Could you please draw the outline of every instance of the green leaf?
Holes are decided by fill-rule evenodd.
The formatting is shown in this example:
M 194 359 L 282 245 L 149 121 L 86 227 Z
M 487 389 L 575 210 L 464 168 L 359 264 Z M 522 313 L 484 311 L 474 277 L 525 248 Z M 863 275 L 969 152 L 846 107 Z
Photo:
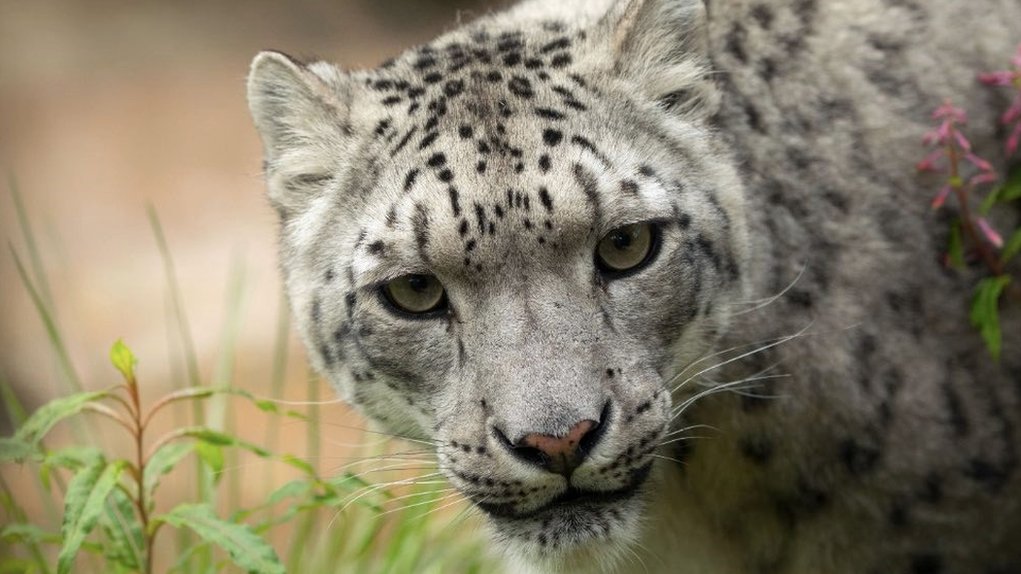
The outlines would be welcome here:
M 116 461 L 108 464 L 99 463 L 85 468 L 75 475 L 69 485 L 65 498 L 65 513 L 62 527 L 63 545 L 58 555 L 58 574 L 70 573 L 75 558 L 86 537 L 93 530 L 104 510 L 107 498 L 116 486 L 126 466 L 126 461 Z
M 1010 172 L 1006 180 L 1000 189 L 998 201 L 1004 203 L 1016 200 L 1021 199 L 1021 164 L 1017 164 Z
M 0 383 L 0 396 L 10 421 L 16 426 L 20 425 L 27 419 L 28 415 L 26 410 L 14 391 L 12 386 L 8 382 L 4 381 Z
M 204 540 L 217 545 L 226 550 L 233 562 L 246 571 L 261 574 L 284 574 L 285 570 L 273 548 L 258 536 L 246 525 L 228 522 L 218 518 L 208 504 L 181 504 L 167 513 L 154 518 L 154 523 L 166 523 L 178 528 L 189 528 Z
M 137 364 L 137 359 L 130 349 L 124 344 L 122 340 L 118 339 L 113 345 L 110 351 L 110 359 L 113 365 L 123 376 L 129 384 L 135 385 L 135 368 Z
M 1021 250 L 1021 229 L 1016 229 L 1004 246 L 1001 255 L 1001 260 L 1004 265 L 1016 256 Z
M 56 399 L 44 405 L 35 411 L 15 433 L 14 438 L 35 445 L 46 435 L 53 426 L 62 420 L 78 413 L 90 403 L 109 395 L 104 391 L 96 392 L 82 392 Z
M 265 449 L 253 443 L 248 442 L 223 432 L 203 427 L 195 427 L 182 431 L 186 436 L 190 436 L 208 444 L 216 446 L 225 446 L 238 447 L 249 451 L 262 458 L 269 458 L 274 455 Z
M 950 230 L 950 234 L 947 247 L 950 265 L 952 267 L 960 269 L 965 268 L 963 245 L 960 219 L 953 221 Z
M 0 438 L 0 462 L 23 462 L 29 459 L 41 457 L 41 454 L 35 446 L 17 438 L 5 438 Z
M 34 544 L 46 543 L 55 544 L 59 544 L 61 540 L 60 534 L 48 532 L 33 524 L 25 523 L 12 523 L 4 527 L 0 534 L 0 539 L 7 543 Z
M 75 471 L 85 466 L 94 464 L 103 459 L 102 451 L 93 447 L 69 447 L 61 450 L 46 453 L 39 467 L 40 480 L 48 491 L 50 487 L 50 476 L 54 468 L 63 468 Z
M 219 482 L 224 466 L 225 459 L 222 447 L 205 442 L 195 442 L 194 447 L 201 460 L 208 466 L 213 474 L 214 481 Z
M 143 481 L 143 490 L 145 498 L 151 508 L 153 501 L 153 496 L 161 477 L 169 472 L 186 456 L 195 449 L 195 443 L 178 442 L 163 445 L 146 462 Z
M 973 326 L 978 328 L 993 359 L 999 361 L 1002 341 L 999 320 L 999 310 L 998 301 L 1004 289 L 1010 282 L 1010 276 L 1003 275 L 984 279 L 977 286 L 973 298 L 970 319 Z
M 120 566 L 114 570 L 126 572 L 138 572 L 142 571 L 144 541 L 141 525 L 135 513 L 135 508 L 131 499 L 121 489 L 114 489 L 106 502 L 105 512 L 101 523 L 106 540 L 103 546 L 103 553 L 108 566 Z

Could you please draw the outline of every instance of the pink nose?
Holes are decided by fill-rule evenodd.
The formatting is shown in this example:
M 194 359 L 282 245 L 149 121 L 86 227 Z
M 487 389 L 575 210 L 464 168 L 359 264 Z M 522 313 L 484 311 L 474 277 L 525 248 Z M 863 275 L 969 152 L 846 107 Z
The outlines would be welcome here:
M 598 426 L 597 422 L 590 420 L 582 420 L 571 427 L 566 436 L 560 437 L 549 435 L 534 433 L 524 436 L 514 448 L 525 458 L 530 459 L 552 472 L 567 476 L 580 465 L 587 453 L 582 447 L 585 438 Z M 530 456 L 538 453 L 541 456 Z

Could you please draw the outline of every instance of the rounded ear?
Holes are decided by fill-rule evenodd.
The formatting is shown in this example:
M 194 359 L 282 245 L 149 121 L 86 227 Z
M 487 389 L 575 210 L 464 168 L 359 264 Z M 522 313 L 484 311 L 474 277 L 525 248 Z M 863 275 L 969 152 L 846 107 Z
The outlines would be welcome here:
M 709 116 L 716 112 L 719 98 L 716 87 L 710 79 L 710 66 L 705 4 L 703 0 L 617 0 L 600 24 L 606 37 L 610 38 L 610 51 L 615 73 L 633 82 L 648 97 L 658 102 L 667 110 L 686 116 Z
M 280 52 L 263 51 L 253 59 L 247 83 L 247 97 L 251 114 L 263 143 L 266 174 L 270 197 L 277 205 L 288 209 L 300 206 L 311 192 L 316 191 L 322 182 L 333 178 L 353 140 L 349 126 L 351 83 L 345 74 L 332 65 L 319 63 L 308 66 Z

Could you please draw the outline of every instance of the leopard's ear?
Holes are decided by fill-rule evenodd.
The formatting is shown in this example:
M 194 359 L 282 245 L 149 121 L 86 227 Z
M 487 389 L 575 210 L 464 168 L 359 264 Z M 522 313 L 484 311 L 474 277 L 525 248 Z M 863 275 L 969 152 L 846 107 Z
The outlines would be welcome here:
M 687 116 L 709 116 L 717 110 L 719 97 L 716 87 L 710 79 L 706 7 L 704 0 L 617 0 L 599 24 L 610 41 L 611 60 L 616 74 L 635 83 L 643 93 L 670 111 Z
M 258 54 L 252 62 L 247 84 L 247 97 L 251 114 L 263 143 L 266 176 L 271 200 L 283 208 L 298 207 L 310 193 L 317 191 L 316 183 L 327 181 L 334 177 L 341 161 L 346 157 L 354 139 L 350 125 L 351 83 L 347 75 L 332 65 L 324 63 L 304 64 L 280 52 L 265 51 Z

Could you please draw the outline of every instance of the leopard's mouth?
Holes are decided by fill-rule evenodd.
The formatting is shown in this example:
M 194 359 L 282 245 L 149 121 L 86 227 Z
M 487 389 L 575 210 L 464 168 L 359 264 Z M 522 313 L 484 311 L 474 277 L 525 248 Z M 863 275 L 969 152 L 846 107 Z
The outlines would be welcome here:
M 652 462 L 632 471 L 629 481 L 624 487 L 610 491 L 596 491 L 580 489 L 570 486 L 561 494 L 543 506 L 525 511 L 519 510 L 516 505 L 509 503 L 489 503 L 482 501 L 475 502 L 477 506 L 492 517 L 506 519 L 542 519 L 552 515 L 561 516 L 581 514 L 607 508 L 635 497 L 649 476 L 652 466 Z

